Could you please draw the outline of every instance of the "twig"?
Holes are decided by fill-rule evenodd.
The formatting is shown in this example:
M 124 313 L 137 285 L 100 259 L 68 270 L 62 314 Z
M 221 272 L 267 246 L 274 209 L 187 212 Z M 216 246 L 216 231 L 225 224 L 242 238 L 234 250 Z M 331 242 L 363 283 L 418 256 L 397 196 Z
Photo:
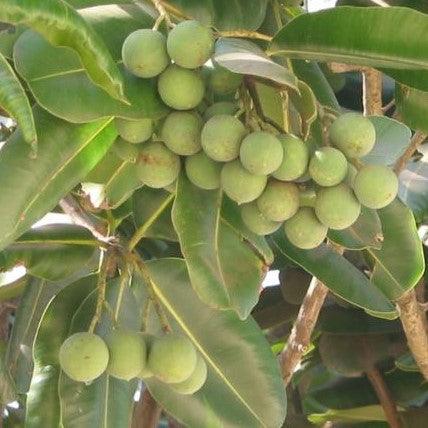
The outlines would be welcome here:
M 268 35 L 253 31 L 241 30 L 234 30 L 232 31 L 218 31 L 216 34 L 217 36 L 226 37 L 246 38 L 262 40 L 270 42 L 274 38 Z
M 418 148 L 426 139 L 427 135 L 420 131 L 416 131 L 411 140 L 409 145 L 406 150 L 403 154 L 397 161 L 394 167 L 394 171 L 398 176 L 402 170 L 403 170 Z
M 132 428 L 157 428 L 158 424 L 161 414 L 162 409 L 154 399 L 147 388 L 141 395 L 139 402 L 135 405 L 134 410 L 132 422 Z
M 170 18 L 168 13 L 166 12 L 165 7 L 162 2 L 161 0 L 151 0 L 153 4 L 157 10 L 159 14 L 159 16 L 155 23 L 153 27 L 153 30 L 157 30 L 162 22 L 164 20 L 167 25 L 168 28 L 173 27 L 173 25 Z
M 394 97 L 390 102 L 383 106 L 382 109 L 383 113 L 385 113 L 391 109 L 391 108 L 395 106 L 395 104 L 396 102 Z
M 363 77 L 363 106 L 365 115 L 383 115 L 382 104 L 382 73 L 372 68 L 365 68 L 362 73 Z

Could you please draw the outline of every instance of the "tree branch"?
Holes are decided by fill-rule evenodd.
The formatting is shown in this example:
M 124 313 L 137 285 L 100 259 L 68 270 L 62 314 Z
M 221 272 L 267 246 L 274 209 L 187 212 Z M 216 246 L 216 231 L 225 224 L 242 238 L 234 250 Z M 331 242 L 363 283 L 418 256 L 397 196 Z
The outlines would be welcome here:
M 362 72 L 363 78 L 363 101 L 364 113 L 367 117 L 367 115 L 383 115 L 382 102 L 382 73 L 372 68 L 365 68 Z
M 414 154 L 420 145 L 426 140 L 427 136 L 426 134 L 420 131 L 416 131 L 412 138 L 410 143 L 406 150 L 403 154 L 397 161 L 394 167 L 394 172 L 398 175 L 400 174 Z
M 132 428 L 157 428 L 158 424 L 161 414 L 162 409 L 161 408 L 154 399 L 147 388 L 142 393 L 139 402 L 135 405 L 134 410 L 132 424 Z

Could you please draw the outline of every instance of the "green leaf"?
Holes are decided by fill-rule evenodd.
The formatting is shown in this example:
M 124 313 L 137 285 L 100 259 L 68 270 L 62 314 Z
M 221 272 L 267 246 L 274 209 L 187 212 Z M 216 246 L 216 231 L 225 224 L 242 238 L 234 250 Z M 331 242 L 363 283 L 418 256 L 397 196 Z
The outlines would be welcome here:
M 428 113 L 428 92 L 422 91 L 398 84 L 395 88 L 395 97 L 397 109 L 400 114 L 402 121 L 412 129 L 421 131 L 428 134 L 428 124 L 426 120 Z
M 3 282 L 3 276 L 8 274 L 0 274 L 0 301 L 10 300 L 20 296 L 24 292 L 28 277 L 24 276 L 12 282 L 8 281 L 7 283 Z
M 319 414 L 312 414 L 307 417 L 313 423 L 318 424 L 322 424 L 328 421 L 356 422 L 363 421 L 386 421 L 385 416 L 383 409 L 380 405 L 372 405 L 370 406 L 360 407 L 356 408 L 339 410 L 340 409 L 328 409 L 325 413 Z
M 106 45 L 110 54 L 122 72 L 124 80 L 124 92 L 132 105 L 127 105 L 114 99 L 89 79 L 76 53 L 70 49 L 52 46 L 37 34 L 27 30 L 16 42 L 14 50 L 14 58 L 16 69 L 26 81 L 39 104 L 56 116 L 72 122 L 84 123 L 108 116 L 117 116 L 133 119 L 148 117 L 158 118 L 166 114 L 167 110 L 158 95 L 155 81 L 151 79 L 143 79 L 135 77 L 124 69 L 121 58 L 121 47 L 128 34 L 141 28 L 151 27 L 154 19 L 142 9 L 132 6 L 124 8 L 116 5 L 110 5 L 84 9 L 81 13 L 84 18 L 94 29 Z
M 264 273 L 264 263 L 252 249 L 249 245 L 242 241 L 241 236 L 229 224 L 222 220 L 221 216 L 222 194 L 221 190 L 210 191 L 202 190 L 191 184 L 185 176 L 181 175 L 178 180 L 176 196 L 172 212 L 172 218 L 189 271 L 192 285 L 202 300 L 207 304 L 216 308 L 233 308 L 242 319 L 246 318 L 258 300 L 259 290 Z
M 155 293 L 173 324 L 173 328 L 187 335 L 204 358 L 208 366 L 208 379 L 203 388 L 193 395 L 186 396 L 177 394 L 168 386 L 152 378 L 147 379 L 147 384 L 151 392 L 164 408 L 188 428 L 212 427 L 280 427 L 285 417 L 286 405 L 285 389 L 283 385 L 277 362 L 260 330 L 251 318 L 241 322 L 233 311 L 215 311 L 202 303 L 192 289 L 184 261 L 179 259 L 163 259 L 146 263 L 152 280 Z
M 39 137 L 38 150 L 38 156 L 36 160 L 28 158 L 30 147 L 24 142 L 19 132 L 13 134 L 0 153 L 0 181 L 2 185 L 0 196 L 0 249 L 5 247 L 27 230 L 30 226 L 53 208 L 63 196 L 79 183 L 104 155 L 116 137 L 116 131 L 112 123 L 112 118 L 105 119 L 85 125 L 74 125 L 55 118 L 37 107 L 34 111 Z
M 37 136 L 32 109 L 24 89 L 5 57 L 0 52 L 0 106 L 10 114 L 18 123 L 21 129 L 25 141 L 32 146 L 34 153 L 36 152 L 37 144 Z
M 0 21 L 7 22 L 15 25 L 20 24 L 31 28 L 43 35 L 50 43 L 56 46 L 62 46 L 73 49 L 79 56 L 81 62 L 94 83 L 98 85 L 113 97 L 123 102 L 127 102 L 123 87 L 123 79 L 107 48 L 99 36 L 87 22 L 68 4 L 59 0 L 3 0 L 0 12 Z
M 25 30 L 25 27 L 21 26 L 16 27 L 10 26 L 11 27 L 0 31 L 0 54 L 7 58 L 7 59 L 11 60 L 13 56 L 13 48 L 16 41 L 19 37 Z
M 398 368 L 403 371 L 408 372 L 419 372 L 419 368 L 411 352 L 408 352 L 396 359 L 395 363 Z
M 256 96 L 263 120 L 283 130 L 285 129 L 283 100 L 279 91 L 275 88 L 262 82 L 256 81 L 254 85 L 254 91 Z

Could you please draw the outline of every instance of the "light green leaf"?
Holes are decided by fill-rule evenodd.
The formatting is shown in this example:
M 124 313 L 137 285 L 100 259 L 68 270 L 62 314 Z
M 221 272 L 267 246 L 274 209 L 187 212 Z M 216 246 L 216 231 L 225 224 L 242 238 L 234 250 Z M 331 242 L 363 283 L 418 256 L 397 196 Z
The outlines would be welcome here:
M 414 130 L 419 130 L 427 134 L 428 134 L 428 124 L 426 118 L 428 114 L 428 92 L 422 91 L 398 84 L 395 89 L 395 98 L 398 112 L 400 113 L 402 121 Z
M 317 119 L 317 108 L 316 99 L 314 93 L 309 85 L 303 81 L 299 80 L 298 83 L 298 87 L 299 93 L 292 91 L 289 92 L 290 99 L 293 105 L 299 114 L 301 121 L 300 130 L 300 134 L 305 141 L 310 134 L 311 128 L 312 123 Z
M 320 414 L 312 414 L 307 417 L 311 422 L 317 424 L 321 424 L 330 421 L 355 422 L 366 421 L 386 421 L 385 414 L 382 407 L 379 405 L 372 405 L 363 407 L 348 409 L 339 410 L 337 409 L 330 409 L 324 413 Z
M 10 27 L 0 31 L 0 53 L 5 57 L 10 60 L 13 58 L 13 47 L 16 41 L 19 37 L 25 30 L 25 27 L 21 26 L 15 27 L 10 25 Z M 5 24 L 8 25 L 10 24 Z

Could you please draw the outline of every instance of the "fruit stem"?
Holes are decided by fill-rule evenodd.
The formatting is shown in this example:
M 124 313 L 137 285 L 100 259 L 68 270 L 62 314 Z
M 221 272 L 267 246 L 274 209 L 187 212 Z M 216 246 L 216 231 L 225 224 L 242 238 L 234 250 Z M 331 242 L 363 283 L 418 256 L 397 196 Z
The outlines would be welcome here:
M 217 37 L 225 37 L 246 38 L 253 39 L 262 40 L 270 42 L 273 38 L 271 36 L 257 32 L 253 31 L 241 30 L 234 30 L 230 31 L 219 31 L 216 33 Z
M 129 283 L 131 273 L 129 270 L 127 265 L 126 265 L 120 279 L 118 295 L 113 318 L 115 325 L 118 321 L 119 312 L 121 305 L 125 288 Z
M 159 27 L 162 22 L 165 21 L 167 28 L 170 28 L 174 26 L 167 11 L 166 10 L 164 5 L 163 5 L 161 0 L 151 0 L 152 2 L 159 14 L 159 17 L 157 18 L 153 27 L 153 30 L 156 31 Z

